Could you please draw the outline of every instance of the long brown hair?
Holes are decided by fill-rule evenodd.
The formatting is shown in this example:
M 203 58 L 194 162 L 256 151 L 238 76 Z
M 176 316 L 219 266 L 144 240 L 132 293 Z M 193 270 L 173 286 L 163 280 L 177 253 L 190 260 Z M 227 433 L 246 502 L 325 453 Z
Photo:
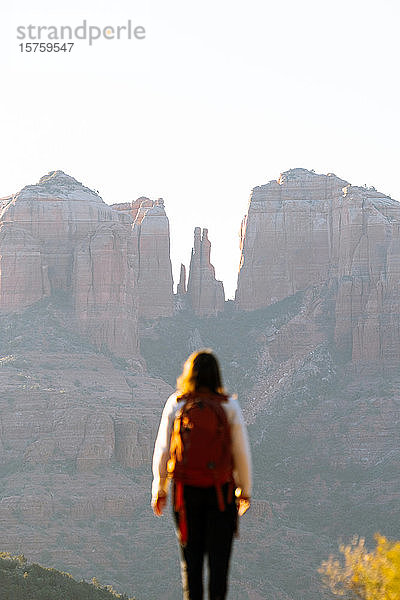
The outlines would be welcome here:
M 210 349 L 202 349 L 191 354 L 185 362 L 183 368 L 182 374 L 177 378 L 177 391 L 181 394 L 186 394 L 192 392 L 197 391 L 201 388 L 206 388 L 216 394 L 226 394 L 222 382 L 218 361 Z

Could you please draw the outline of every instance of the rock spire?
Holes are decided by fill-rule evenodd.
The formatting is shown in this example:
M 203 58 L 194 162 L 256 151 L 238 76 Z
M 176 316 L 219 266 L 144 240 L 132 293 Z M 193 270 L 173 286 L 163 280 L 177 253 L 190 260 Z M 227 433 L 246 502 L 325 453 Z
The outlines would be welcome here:
M 224 309 L 224 290 L 222 281 L 215 280 L 215 270 L 210 261 L 211 244 L 208 238 L 208 229 L 203 229 L 202 235 L 200 227 L 196 227 L 194 231 L 194 243 L 191 256 L 187 292 L 190 303 L 195 313 L 200 316 L 208 316 L 215 315 Z
M 178 295 L 182 295 L 186 294 L 187 291 L 186 286 L 186 268 L 184 264 L 181 264 L 180 273 L 180 278 L 179 282 L 177 286 L 177 293 Z

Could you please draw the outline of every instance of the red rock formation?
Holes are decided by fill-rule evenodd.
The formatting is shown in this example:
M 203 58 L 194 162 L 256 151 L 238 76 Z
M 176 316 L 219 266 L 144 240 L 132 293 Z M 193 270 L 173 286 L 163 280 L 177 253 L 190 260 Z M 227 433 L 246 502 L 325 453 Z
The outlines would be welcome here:
M 48 267 L 48 275 L 52 291 L 59 290 L 69 291 L 71 283 L 73 250 L 79 243 L 102 223 L 129 221 L 129 217 L 112 210 L 96 193 L 61 171 L 54 171 L 41 178 L 38 184 L 26 186 L 10 200 L 0 215 L 1 222 L 12 224 L 13 229 L 18 227 L 30 233 L 40 246 L 44 262 Z
M 335 340 L 339 348 L 348 352 L 353 360 L 397 362 L 400 357 L 400 306 L 398 283 L 400 276 L 400 251 L 399 246 L 400 204 L 373 189 L 353 187 L 334 175 L 319 175 L 303 169 L 295 169 L 282 174 L 278 180 L 253 189 L 248 212 L 242 224 L 241 246 L 242 252 L 236 297 L 237 307 L 247 310 L 261 308 L 311 286 L 328 283 L 335 298 Z
M 50 286 L 47 265 L 44 260 L 40 243 L 27 230 L 14 226 L 10 223 L 0 223 L 0 306 L 3 311 L 14 311 L 36 302 L 50 294 Z
M 164 209 L 164 202 L 161 198 L 155 201 L 144 199 L 139 207 L 132 233 L 136 236 L 138 251 L 138 282 L 139 316 L 146 318 L 154 318 L 169 316 L 173 313 L 173 290 L 172 267 L 170 257 L 170 245 L 169 222 Z
M 145 197 L 141 197 L 131 202 L 111 204 L 111 208 L 122 212 L 128 214 L 135 220 L 138 213 L 140 207 L 143 201 L 149 201 L 149 199 Z
M 236 297 L 238 307 L 247 311 L 267 306 L 315 283 L 325 281 L 330 263 L 330 242 L 333 199 L 340 195 L 342 189 L 347 183 L 333 175 L 320 175 L 301 169 L 295 169 L 282 174 L 279 179 L 253 189 L 249 205 L 248 213 L 242 224 L 241 239 L 241 259 Z
M 136 281 L 137 277 L 137 251 L 131 231 L 132 217 L 111 209 L 97 194 L 61 171 L 55 171 L 41 178 L 37 185 L 26 186 L 6 203 L 0 215 L 1 228 L 0 241 L 1 250 L 0 309 L 4 311 L 22 309 L 52 293 L 61 291 L 72 298 L 75 309 L 75 316 L 82 330 L 98 348 L 104 347 L 125 358 L 138 358 Z
M 112 208 L 124 214 L 128 214 L 134 219 L 133 236 L 137 245 L 138 263 L 138 308 L 140 317 L 153 319 L 164 316 L 170 316 L 173 312 L 173 290 L 172 267 L 170 259 L 170 245 L 169 222 L 165 212 L 163 198 L 154 201 L 146 197 L 141 197 L 131 203 L 113 204 Z
M 100 349 L 104 345 L 117 355 L 127 359 L 138 356 L 137 317 L 137 250 L 130 230 L 121 224 L 114 224 L 99 227 L 92 235 L 84 240 L 74 254 L 73 291 L 75 311 L 84 332 Z
M 399 244 L 400 222 L 400 203 L 389 198 L 373 190 L 349 186 L 337 201 L 333 225 L 333 246 L 338 265 L 335 339 L 339 347 L 350 347 L 353 360 L 382 361 L 386 363 L 397 363 L 400 358 L 400 297 L 399 293 L 400 269 L 400 249 Z
M 178 295 L 182 295 L 186 294 L 187 291 L 186 286 L 186 270 L 185 265 L 181 264 L 180 273 L 180 278 L 179 282 L 177 286 L 177 293 Z
M 4 545 L 12 551 L 24 552 L 37 562 L 43 560 L 42 551 L 50 551 L 53 559 L 71 569 L 82 570 L 82 577 L 89 577 L 94 570 L 91 564 L 94 554 L 105 567 L 110 560 L 119 565 L 119 556 L 127 553 L 121 545 L 111 559 L 104 546 L 109 544 L 109 534 L 105 545 L 96 525 L 109 519 L 114 522 L 141 521 L 140 509 L 147 505 L 148 485 L 132 480 L 132 467 L 148 470 L 162 406 L 173 389 L 161 380 L 135 373 L 85 344 L 71 327 L 53 327 L 59 320 L 60 308 L 49 303 L 49 308 L 44 312 L 33 307 L 19 314 L 0 314 L 1 330 L 10 333 L 1 336 L 0 461 L 2 468 L 0 503 L 0 528 Z M 85 549 L 71 552 L 70 545 L 85 538 Z M 13 355 L 4 360 L 9 336 L 12 340 Z M 88 538 L 79 525 L 87 522 Z M 129 573 L 130 556 L 122 568 Z M 124 534 L 131 544 L 131 532 L 126 529 Z M 57 340 L 57 349 L 48 345 Z M 129 473 L 122 466 L 130 467 Z
M 27 186 L 16 195 L 1 201 L 0 228 L 1 271 L 0 284 L 0 310 L 5 311 L 22 309 L 53 293 L 61 291 L 72 297 L 75 313 L 82 331 L 98 348 L 105 347 L 123 358 L 138 357 L 137 317 L 154 318 L 171 315 L 173 311 L 173 285 L 169 246 L 169 224 L 162 199 L 155 201 L 142 197 L 131 203 L 107 206 L 97 194 L 61 171 L 55 171 L 41 178 L 38 184 Z
M 215 315 L 224 309 L 224 290 L 222 281 L 215 280 L 215 270 L 210 261 L 211 244 L 208 239 L 208 229 L 203 229 L 202 237 L 200 228 L 196 227 L 194 231 L 194 244 L 191 257 L 188 282 L 187 293 L 189 300 L 194 311 L 198 315 Z

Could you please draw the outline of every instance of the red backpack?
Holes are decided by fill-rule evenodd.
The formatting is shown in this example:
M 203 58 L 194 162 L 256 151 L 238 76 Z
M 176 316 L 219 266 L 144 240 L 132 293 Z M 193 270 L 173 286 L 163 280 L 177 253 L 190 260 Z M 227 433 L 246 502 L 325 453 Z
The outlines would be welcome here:
M 179 513 L 179 518 L 181 541 L 184 545 L 187 540 L 187 529 L 183 496 L 183 485 L 203 487 L 215 486 L 220 510 L 225 511 L 225 504 L 222 492 L 222 485 L 229 482 L 228 497 L 229 502 L 233 491 L 233 462 L 230 427 L 227 416 L 222 404 L 227 401 L 228 397 L 210 392 L 193 392 L 179 397 L 177 402 L 184 400 L 183 406 L 178 410 L 174 421 L 170 445 L 170 457 L 167 467 L 169 476 L 175 480 L 175 511 Z

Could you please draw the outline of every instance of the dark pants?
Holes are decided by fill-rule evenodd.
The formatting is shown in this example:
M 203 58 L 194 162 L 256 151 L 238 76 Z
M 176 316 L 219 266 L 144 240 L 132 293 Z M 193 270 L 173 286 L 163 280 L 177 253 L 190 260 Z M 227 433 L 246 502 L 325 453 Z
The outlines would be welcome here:
M 184 487 L 184 497 L 188 530 L 188 540 L 186 545 L 181 547 L 181 560 L 183 595 L 184 600 L 203 600 L 203 569 L 204 555 L 208 556 L 209 576 L 209 600 L 225 600 L 227 591 L 227 581 L 232 542 L 236 526 L 237 513 L 233 490 L 231 498 L 227 498 L 228 488 L 227 484 L 222 487 L 225 504 L 225 512 L 219 509 L 215 487 L 203 488 L 188 486 Z M 176 524 L 178 522 L 178 514 L 174 512 Z

